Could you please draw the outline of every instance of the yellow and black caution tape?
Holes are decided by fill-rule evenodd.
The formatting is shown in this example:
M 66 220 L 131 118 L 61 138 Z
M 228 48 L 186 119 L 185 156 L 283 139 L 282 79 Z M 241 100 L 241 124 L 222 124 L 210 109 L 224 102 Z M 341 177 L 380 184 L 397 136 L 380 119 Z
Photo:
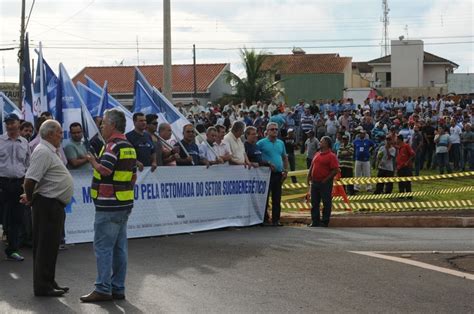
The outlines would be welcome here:
M 474 191 L 474 186 L 469 186 L 465 187 L 444 189 L 438 189 L 426 191 L 422 191 L 401 193 L 380 194 L 374 195 L 375 194 L 360 195 L 354 195 L 348 196 L 348 199 L 352 201 L 366 200 L 387 199 L 406 197 L 416 197 L 429 195 L 448 194 L 453 194 Z M 306 193 L 301 194 L 287 195 L 281 197 L 282 201 L 302 198 L 306 197 Z M 333 198 L 333 200 L 342 200 L 342 197 L 338 196 Z
M 381 194 L 373 195 L 375 194 L 361 195 L 354 195 L 348 196 L 349 200 L 354 201 L 365 200 L 382 199 L 386 199 L 406 197 L 416 197 L 429 195 L 448 194 L 453 194 L 474 191 L 474 186 L 468 186 L 466 187 L 455 188 L 443 189 L 438 189 L 426 191 L 409 192 L 401 193 Z M 338 196 L 333 198 L 333 200 L 342 200 L 342 197 Z
M 397 182 L 412 181 L 410 182 L 417 181 L 423 181 L 444 179 L 465 177 L 474 176 L 474 170 L 469 172 L 464 172 L 436 175 L 415 176 L 409 177 L 375 177 L 367 178 L 369 177 L 346 178 L 342 178 L 334 183 L 337 184 L 346 185 L 351 184 L 365 184 L 380 183 Z
M 463 172 L 437 175 L 413 176 L 409 177 L 365 177 L 343 178 L 339 180 L 334 182 L 334 185 L 364 184 L 387 183 L 391 182 L 418 181 L 438 180 L 443 179 L 458 178 L 465 177 L 474 176 L 474 171 L 467 172 Z M 293 189 L 306 188 L 308 184 L 304 183 L 290 183 L 282 185 L 284 189 Z
M 470 200 L 459 200 L 457 201 L 437 201 L 415 202 L 386 203 L 354 203 L 350 204 L 351 210 L 388 211 L 423 210 L 433 210 L 448 209 L 465 208 L 474 209 L 474 201 Z M 311 209 L 311 204 L 304 202 L 298 203 L 282 202 L 281 205 L 283 209 Z M 333 203 L 333 210 L 346 210 L 349 205 L 342 203 Z

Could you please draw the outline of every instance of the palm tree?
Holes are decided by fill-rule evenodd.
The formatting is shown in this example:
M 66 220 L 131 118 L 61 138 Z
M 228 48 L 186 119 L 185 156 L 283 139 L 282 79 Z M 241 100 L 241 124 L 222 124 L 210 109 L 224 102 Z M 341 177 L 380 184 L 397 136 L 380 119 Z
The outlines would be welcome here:
M 242 78 L 230 71 L 226 71 L 226 78 L 228 83 L 232 84 L 236 92 L 233 97 L 240 100 L 245 100 L 246 104 L 249 105 L 254 101 L 260 100 L 263 101 L 269 101 L 279 94 L 283 92 L 278 88 L 279 80 L 275 81 L 274 79 L 277 72 L 276 67 L 266 68 L 264 66 L 265 59 L 269 55 L 263 52 L 257 53 L 254 49 L 248 50 L 245 48 L 240 51 L 240 53 L 242 60 L 242 64 L 246 72 L 246 77 Z

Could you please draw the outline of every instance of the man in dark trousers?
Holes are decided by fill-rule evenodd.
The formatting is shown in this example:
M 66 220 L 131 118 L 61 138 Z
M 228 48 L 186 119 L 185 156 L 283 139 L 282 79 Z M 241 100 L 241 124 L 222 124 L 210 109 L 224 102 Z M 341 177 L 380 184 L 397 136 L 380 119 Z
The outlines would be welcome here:
M 30 162 L 30 152 L 27 140 L 20 136 L 20 124 L 19 117 L 14 114 L 7 114 L 4 119 L 6 126 L 6 132 L 0 136 L 0 201 L 5 211 L 3 225 L 3 231 L 7 230 L 7 235 L 8 245 L 5 250 L 7 260 L 16 261 L 22 261 L 25 259 L 19 254 L 20 242 L 20 236 L 23 226 L 24 205 L 19 204 L 18 200 L 23 192 L 22 186 L 25 174 Z
M 409 144 L 404 142 L 404 139 L 402 135 L 398 135 L 397 139 L 398 153 L 396 159 L 397 173 L 399 177 L 408 177 L 413 175 L 413 161 L 415 157 L 415 153 L 412 148 Z M 399 187 L 399 192 L 401 193 L 412 192 L 411 187 L 411 181 L 403 181 L 398 183 Z M 407 197 L 411 199 L 413 197 Z
M 128 218 L 133 207 L 134 197 L 134 185 L 136 180 L 137 156 L 135 149 L 124 134 L 126 122 L 124 113 L 116 108 L 105 111 L 101 133 L 106 143 L 97 160 L 92 156 L 88 155 L 89 161 L 94 169 L 93 178 L 91 188 L 91 194 L 96 210 L 94 226 L 94 249 L 97 262 L 97 275 L 94 291 L 79 298 L 83 302 L 93 302 L 117 300 L 125 300 L 125 279 L 127 270 L 128 254 L 127 226 Z
M 328 227 L 331 213 L 332 201 L 333 178 L 339 172 L 339 164 L 336 155 L 331 151 L 332 143 L 331 139 L 327 136 L 324 136 L 320 142 L 321 151 L 314 156 L 311 166 L 308 172 L 307 180 L 308 186 L 310 187 L 312 210 L 311 208 L 312 223 L 308 226 L 313 227 Z M 323 216 L 321 221 L 319 205 L 320 206 L 321 199 L 323 203 Z
M 54 120 L 46 120 L 39 129 L 41 141 L 32 154 L 30 166 L 26 172 L 24 185 L 25 191 L 20 201 L 27 205 L 32 205 L 33 211 L 33 283 L 35 296 L 59 297 L 68 291 L 69 287 L 60 287 L 55 280 L 56 263 L 65 216 L 64 208 L 70 201 L 73 195 L 73 179 L 61 159 L 59 151 L 63 135 L 63 131 L 59 123 Z
M 282 182 L 287 178 L 289 164 L 288 163 L 288 159 L 284 143 L 278 139 L 278 124 L 274 122 L 269 122 L 266 127 L 267 137 L 260 140 L 256 144 L 258 148 L 262 153 L 262 160 L 267 162 L 271 169 L 271 173 L 269 189 L 269 195 L 272 194 L 272 222 L 273 226 L 281 226 L 280 219 L 281 208 Z M 264 221 L 268 221 L 268 215 L 266 209 Z

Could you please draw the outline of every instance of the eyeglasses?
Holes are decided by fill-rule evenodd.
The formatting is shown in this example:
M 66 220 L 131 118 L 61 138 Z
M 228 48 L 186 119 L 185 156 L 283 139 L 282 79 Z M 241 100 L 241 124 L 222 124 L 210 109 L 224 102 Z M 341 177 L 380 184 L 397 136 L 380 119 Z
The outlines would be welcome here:
M 267 129 L 267 131 L 275 131 L 279 129 L 276 128 L 271 128 Z

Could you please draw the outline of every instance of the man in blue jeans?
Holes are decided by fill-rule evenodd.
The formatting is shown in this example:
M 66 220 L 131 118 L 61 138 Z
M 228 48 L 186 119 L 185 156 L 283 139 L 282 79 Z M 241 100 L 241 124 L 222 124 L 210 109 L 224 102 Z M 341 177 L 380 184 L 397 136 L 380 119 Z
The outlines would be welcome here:
M 94 247 L 97 264 L 97 277 L 94 291 L 79 298 L 83 302 L 93 302 L 117 300 L 125 300 L 125 281 L 128 257 L 127 228 L 128 218 L 133 207 L 134 193 L 133 189 L 136 179 L 137 162 L 135 149 L 127 140 L 124 134 L 126 122 L 123 111 L 115 109 L 105 111 L 102 127 L 102 135 L 107 143 L 100 153 L 98 159 L 88 155 L 88 159 L 93 167 L 94 171 L 91 189 L 91 193 L 96 209 L 94 228 Z
M 327 136 L 324 136 L 320 142 L 321 151 L 314 156 L 311 166 L 308 172 L 307 181 L 308 185 L 310 188 L 312 209 L 311 210 L 312 223 L 308 227 L 328 227 L 331 213 L 332 201 L 333 178 L 339 171 L 339 164 L 336 155 L 331 151 L 332 143 L 331 139 Z M 322 199 L 323 205 L 323 216 L 321 220 L 319 207 Z

